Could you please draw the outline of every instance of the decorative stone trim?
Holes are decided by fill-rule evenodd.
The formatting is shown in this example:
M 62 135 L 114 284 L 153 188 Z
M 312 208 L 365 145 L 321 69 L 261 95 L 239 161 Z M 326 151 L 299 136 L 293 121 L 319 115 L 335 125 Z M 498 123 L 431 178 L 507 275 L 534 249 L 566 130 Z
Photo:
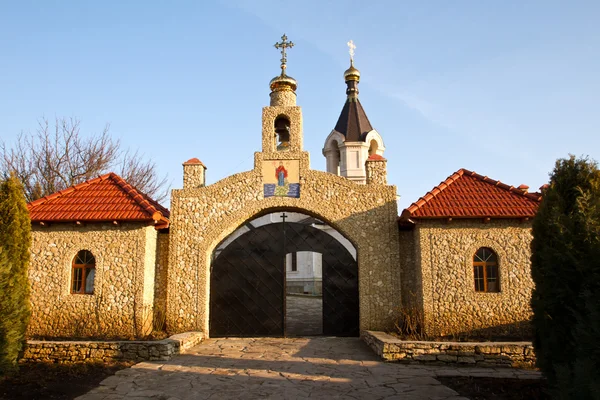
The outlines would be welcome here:
M 190 348 L 200 343 L 204 337 L 203 332 L 188 332 L 174 335 L 166 339 L 158 341 L 47 341 L 31 340 L 27 342 L 22 362 L 48 362 L 61 363 L 70 362 L 128 360 L 137 362 L 146 360 L 153 361 L 166 361 L 178 354 L 184 353 Z
M 531 342 L 439 342 L 417 341 L 404 341 L 383 332 L 371 331 L 363 331 L 360 338 L 379 356 L 386 361 L 391 361 L 422 364 L 456 364 L 468 366 L 487 367 L 518 367 L 535 365 L 535 356 L 533 347 Z

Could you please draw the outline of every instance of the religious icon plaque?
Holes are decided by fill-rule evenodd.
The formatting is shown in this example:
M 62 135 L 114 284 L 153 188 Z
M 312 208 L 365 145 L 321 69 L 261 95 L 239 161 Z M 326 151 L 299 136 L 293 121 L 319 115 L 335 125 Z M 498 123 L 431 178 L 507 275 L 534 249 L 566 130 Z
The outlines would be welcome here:
M 285 197 L 300 198 L 299 169 L 299 160 L 269 160 L 263 162 L 262 167 L 264 190 L 264 197 Z

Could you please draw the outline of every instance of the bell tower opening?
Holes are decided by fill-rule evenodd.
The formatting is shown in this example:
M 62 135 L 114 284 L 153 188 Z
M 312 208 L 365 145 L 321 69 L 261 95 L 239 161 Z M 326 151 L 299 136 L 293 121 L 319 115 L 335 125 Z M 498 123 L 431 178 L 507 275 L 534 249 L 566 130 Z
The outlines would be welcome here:
M 288 118 L 284 116 L 280 116 L 275 119 L 274 126 L 275 130 L 275 134 L 277 141 L 277 151 L 290 151 L 290 122 Z

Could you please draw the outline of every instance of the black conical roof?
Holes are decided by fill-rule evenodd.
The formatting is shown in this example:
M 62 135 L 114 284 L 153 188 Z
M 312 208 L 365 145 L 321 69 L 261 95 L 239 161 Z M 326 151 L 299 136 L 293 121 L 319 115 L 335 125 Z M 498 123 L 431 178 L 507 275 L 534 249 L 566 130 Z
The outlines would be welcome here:
M 361 141 L 365 141 L 367 133 L 373 130 L 368 118 L 358 98 L 349 96 L 343 108 L 334 130 L 345 136 L 346 141 L 352 142 Z

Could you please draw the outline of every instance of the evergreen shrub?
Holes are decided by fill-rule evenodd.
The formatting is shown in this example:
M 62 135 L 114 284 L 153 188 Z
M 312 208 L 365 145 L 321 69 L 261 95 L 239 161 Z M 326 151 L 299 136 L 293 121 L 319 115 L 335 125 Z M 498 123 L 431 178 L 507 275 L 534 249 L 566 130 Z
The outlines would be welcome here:
M 600 399 L 600 173 L 596 162 L 572 157 L 557 161 L 548 186 L 543 191 L 543 199 L 533 223 L 532 260 L 532 276 L 535 284 L 531 304 L 533 310 L 534 342 L 538 365 L 547 378 L 554 399 Z
M 25 334 L 30 315 L 28 267 L 30 256 L 31 232 L 31 224 L 21 184 L 15 175 L 11 175 L 0 182 L 0 376 L 17 370 L 17 361 L 25 343 Z

